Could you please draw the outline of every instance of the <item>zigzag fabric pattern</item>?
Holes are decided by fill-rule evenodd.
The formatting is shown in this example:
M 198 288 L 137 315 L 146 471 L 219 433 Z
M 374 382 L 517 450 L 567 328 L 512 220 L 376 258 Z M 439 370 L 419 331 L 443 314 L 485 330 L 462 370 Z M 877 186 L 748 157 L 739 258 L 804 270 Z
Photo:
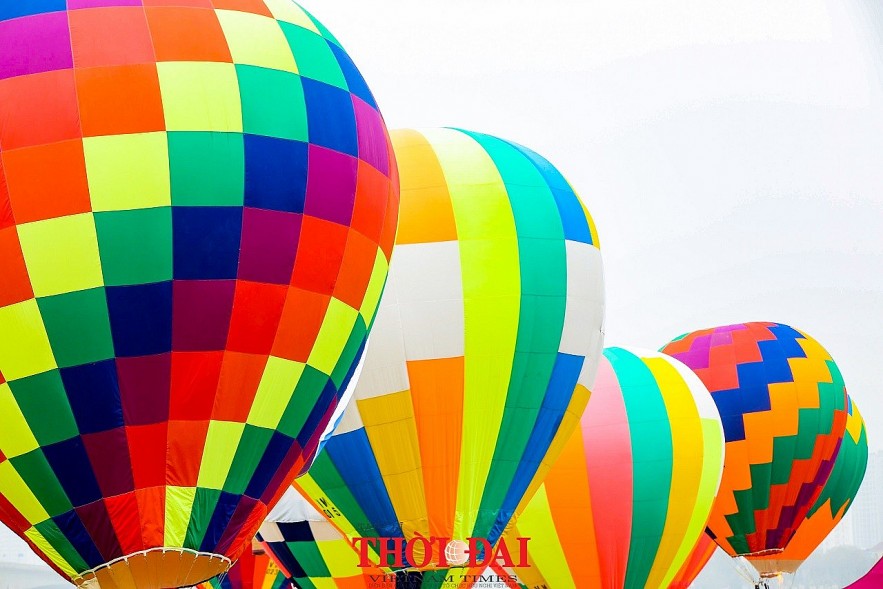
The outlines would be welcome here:
M 831 472 L 845 432 L 847 415 L 847 394 L 841 374 L 828 352 L 814 339 L 786 325 L 774 323 L 746 323 L 696 331 L 677 338 L 662 349 L 690 367 L 708 387 L 720 412 L 726 439 L 726 455 L 723 479 L 708 527 L 708 533 L 731 555 L 759 555 L 781 552 L 818 498 Z

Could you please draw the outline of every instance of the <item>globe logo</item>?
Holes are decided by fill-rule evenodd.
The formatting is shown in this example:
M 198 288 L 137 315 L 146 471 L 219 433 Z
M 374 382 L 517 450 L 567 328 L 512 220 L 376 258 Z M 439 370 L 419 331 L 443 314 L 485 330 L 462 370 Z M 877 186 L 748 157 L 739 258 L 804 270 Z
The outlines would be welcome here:
M 455 539 L 447 543 L 444 552 L 446 561 L 452 565 L 461 565 L 467 562 L 468 558 L 467 549 L 468 551 L 468 545 L 465 541 Z

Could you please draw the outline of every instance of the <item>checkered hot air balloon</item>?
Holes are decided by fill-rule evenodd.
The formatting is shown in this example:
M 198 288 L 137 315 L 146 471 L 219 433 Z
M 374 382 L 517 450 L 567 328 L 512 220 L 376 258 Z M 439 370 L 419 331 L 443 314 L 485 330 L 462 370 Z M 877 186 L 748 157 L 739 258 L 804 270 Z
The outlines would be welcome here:
M 537 492 L 507 530 L 506 537 L 529 537 L 530 566 L 513 568 L 523 584 L 532 588 L 577 589 L 639 589 L 668 587 L 702 535 L 720 481 L 724 447 L 720 418 L 706 387 L 685 365 L 659 352 L 606 347 L 592 390 L 592 395 L 579 426 Z
M 822 493 L 832 471 L 846 431 L 848 412 L 847 392 L 839 370 L 829 354 L 816 340 L 784 324 L 754 322 L 696 331 L 678 338 L 665 346 L 662 351 L 681 360 L 699 376 L 709 389 L 721 415 L 726 439 L 726 454 L 722 484 L 708 523 L 708 532 L 730 556 L 760 557 L 781 554 L 793 537 Z M 767 571 L 765 575 L 774 576 L 782 571 Z
M 417 538 L 486 539 L 495 544 L 521 500 L 531 493 L 583 412 L 602 343 L 603 285 L 597 235 L 591 217 L 569 184 L 548 161 L 524 147 L 487 135 L 452 129 L 392 132 L 402 185 L 400 221 L 390 275 L 354 395 L 340 421 L 309 473 L 295 482 L 316 503 L 327 507 L 337 525 L 350 537 Z M 440 566 L 420 544 L 407 564 L 420 569 Z
M 59 571 L 79 585 L 150 588 L 192 585 L 225 570 L 249 543 L 278 491 L 307 467 L 364 345 L 384 284 L 396 226 L 399 181 L 385 126 L 367 85 L 338 41 L 315 19 L 290 0 L 37 0 L 0 2 L 0 478 L 0 518 Z

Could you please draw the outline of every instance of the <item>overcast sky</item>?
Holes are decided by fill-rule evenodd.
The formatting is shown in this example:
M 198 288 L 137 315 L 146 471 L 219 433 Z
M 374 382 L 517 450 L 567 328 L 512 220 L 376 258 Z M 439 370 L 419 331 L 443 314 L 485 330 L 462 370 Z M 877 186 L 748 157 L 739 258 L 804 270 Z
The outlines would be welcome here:
M 826 346 L 841 368 L 849 390 L 869 423 L 871 446 L 883 449 L 883 396 L 880 384 L 883 318 L 883 7 L 875 0 L 826 2 L 818 0 L 648 1 L 383 0 L 304 0 L 304 4 L 339 37 L 356 61 L 374 91 L 390 127 L 456 126 L 499 135 L 538 150 L 560 168 L 585 200 L 598 225 L 604 254 L 608 301 L 607 344 L 658 347 L 679 334 L 702 327 L 755 320 L 784 322 L 807 332 Z
M 503 136 L 537 150 L 557 165 L 583 197 L 598 224 L 605 260 L 608 304 L 607 344 L 657 347 L 685 331 L 734 322 L 764 320 L 788 323 L 819 339 L 842 368 L 849 390 L 868 421 L 871 447 L 883 449 L 883 396 L 880 384 L 883 319 L 883 10 L 877 0 L 624 1 L 412 0 L 302 0 L 304 4 L 340 38 L 369 82 L 391 127 L 456 126 Z

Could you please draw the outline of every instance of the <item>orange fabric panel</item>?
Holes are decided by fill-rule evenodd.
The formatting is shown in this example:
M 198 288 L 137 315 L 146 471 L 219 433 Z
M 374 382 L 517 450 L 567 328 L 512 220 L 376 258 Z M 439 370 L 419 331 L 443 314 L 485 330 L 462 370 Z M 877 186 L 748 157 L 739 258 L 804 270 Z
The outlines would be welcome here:
M 397 149 L 401 187 L 401 201 L 399 213 L 399 225 L 396 244 L 439 242 L 456 240 L 457 236 L 452 203 L 443 171 L 433 148 L 429 142 L 421 133 L 411 130 L 393 131 L 391 136 Z
M 85 169 L 85 159 L 81 140 L 73 140 L 8 151 L 2 153 L 8 188 L 10 204 L 17 223 L 24 223 L 89 212 L 91 205 Z
M 591 556 L 598 554 L 594 520 L 591 508 L 586 510 L 585 505 L 591 505 L 591 497 L 582 431 L 578 427 L 569 440 L 556 463 L 556 468 L 550 470 L 545 482 L 549 504 L 557 506 L 553 514 L 555 528 L 573 579 L 577 586 L 590 586 L 598 582 L 601 574 L 598 559 Z
M 465 363 L 463 357 L 455 357 L 407 362 L 407 366 L 420 448 L 429 524 L 429 534 L 438 537 L 450 537 L 453 532 L 459 473 L 462 432 Z M 434 465 L 430 469 L 425 465 Z
M 154 63 L 122 66 L 80 69 L 76 71 L 77 90 L 82 128 L 84 136 L 113 135 L 165 131 L 165 121 L 157 69 Z

